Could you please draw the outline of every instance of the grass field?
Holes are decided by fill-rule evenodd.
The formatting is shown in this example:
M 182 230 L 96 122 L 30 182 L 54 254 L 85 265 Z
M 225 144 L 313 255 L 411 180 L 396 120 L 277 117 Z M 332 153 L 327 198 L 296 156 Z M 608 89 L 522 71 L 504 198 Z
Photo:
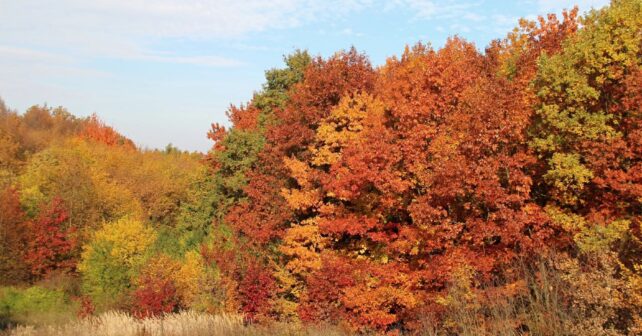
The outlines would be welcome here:
M 127 313 L 112 311 L 93 317 L 72 321 L 62 324 L 36 327 L 32 326 L 20 326 L 0 333 L 3 336 L 84 336 L 88 335 L 97 336 L 225 336 L 238 335 L 242 336 L 295 335 L 322 335 L 335 336 L 345 335 L 349 333 L 330 327 L 306 328 L 295 324 L 273 324 L 269 326 L 249 326 L 245 325 L 242 318 L 236 315 L 214 315 L 191 312 L 184 312 L 146 319 L 137 319 Z

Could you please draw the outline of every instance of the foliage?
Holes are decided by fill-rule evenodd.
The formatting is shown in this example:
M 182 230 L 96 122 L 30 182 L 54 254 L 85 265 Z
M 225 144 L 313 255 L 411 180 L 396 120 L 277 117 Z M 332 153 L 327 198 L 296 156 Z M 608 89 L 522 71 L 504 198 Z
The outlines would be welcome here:
M 577 8 L 531 21 L 523 20 L 504 39 L 493 41 L 484 52 L 460 37 L 449 38 L 440 49 L 419 42 L 374 68 L 366 56 L 352 48 L 323 59 L 298 50 L 284 58 L 285 68 L 267 70 L 265 84 L 247 103 L 228 107 L 229 128 L 215 123 L 207 136 L 215 142 L 207 155 L 184 153 L 170 145 L 164 150 L 142 150 L 94 116 L 81 120 L 61 108 L 35 107 L 20 115 L 0 105 L 0 180 L 2 252 L 21 246 L 29 247 L 27 255 L 3 256 L 2 272 L 22 282 L 21 266 L 30 266 L 36 280 L 58 270 L 72 274 L 79 257 L 75 246 L 84 245 L 79 268 L 83 291 L 99 309 L 121 308 L 143 317 L 189 309 L 243 314 L 249 321 L 340 325 L 351 333 L 474 335 L 634 335 L 642 331 L 642 233 L 642 1 L 613 0 L 611 5 L 579 17 Z
M 75 308 L 75 305 L 69 297 L 62 290 L 49 289 L 38 286 L 34 286 L 23 289 L 14 287 L 0 287 L 0 327 L 7 324 L 23 323 L 48 322 L 42 319 L 49 315 L 60 318 L 66 313 L 72 312 Z M 73 316 L 70 313 L 68 317 Z
M 83 247 L 82 258 L 78 268 L 83 278 L 83 287 L 85 292 L 98 305 L 108 306 L 117 303 L 127 295 L 127 291 L 132 289 L 134 277 L 138 274 L 146 259 L 149 247 L 153 244 L 156 238 L 156 233 L 151 227 L 136 219 L 126 217 L 114 222 L 107 223 L 95 233 L 92 240 Z
M 38 278 L 49 276 L 53 272 L 70 272 L 75 270 L 77 259 L 77 241 L 74 235 L 75 231 L 75 227 L 69 227 L 67 222 L 69 218 L 67 211 L 59 198 L 54 198 L 51 203 L 41 209 L 37 218 L 32 224 L 25 257 L 25 262 L 30 266 L 32 275 Z
M 179 307 L 179 299 L 174 278 L 174 274 L 179 270 L 179 265 L 168 257 L 161 255 L 147 262 L 138 276 L 137 283 L 137 287 L 133 294 L 134 298 L 134 305 L 133 309 L 134 315 L 140 318 L 155 316 L 177 311 Z
M 102 121 L 98 119 L 97 115 L 93 114 L 86 122 L 81 133 L 81 137 L 111 146 L 126 146 L 131 148 L 135 147 L 132 141 L 117 133 L 112 127 L 105 125 Z
M 13 188 L 6 188 L 0 195 L 0 279 L 2 284 L 14 284 L 19 283 L 27 279 L 29 272 L 25 263 L 24 256 L 26 250 L 28 239 L 27 234 L 30 225 L 20 205 L 18 191 Z

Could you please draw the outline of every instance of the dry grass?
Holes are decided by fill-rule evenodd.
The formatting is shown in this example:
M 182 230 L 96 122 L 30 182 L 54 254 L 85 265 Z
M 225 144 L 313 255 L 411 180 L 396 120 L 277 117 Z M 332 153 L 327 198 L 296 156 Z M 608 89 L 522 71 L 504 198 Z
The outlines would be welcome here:
M 82 336 L 86 335 L 101 336 L 164 336 L 211 335 L 216 336 L 221 335 L 237 335 L 239 330 L 244 329 L 242 318 L 231 315 L 211 315 L 186 312 L 168 315 L 161 318 L 137 319 L 126 313 L 111 311 L 101 315 L 71 322 L 63 325 L 38 327 L 28 326 L 20 326 L 8 332 L 8 336 Z
M 312 336 L 318 335 L 337 336 L 347 335 L 340 330 L 328 327 L 306 328 L 296 324 L 275 324 L 268 326 L 245 326 L 241 317 L 237 315 L 213 315 L 191 312 L 183 312 L 154 318 L 138 319 L 124 312 L 111 311 L 98 316 L 70 322 L 66 324 L 37 327 L 31 326 L 19 326 L 2 334 L 8 336 L 84 336 L 88 335 L 97 336 L 228 336 L 236 335 L 243 336 L 266 336 L 271 335 Z

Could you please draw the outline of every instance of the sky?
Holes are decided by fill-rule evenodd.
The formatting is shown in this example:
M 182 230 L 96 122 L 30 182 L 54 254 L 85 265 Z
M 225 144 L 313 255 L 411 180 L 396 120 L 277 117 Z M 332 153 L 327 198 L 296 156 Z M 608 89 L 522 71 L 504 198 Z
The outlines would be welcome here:
M 213 145 L 205 136 L 213 122 L 228 124 L 225 112 L 229 105 L 247 102 L 263 83 L 265 70 L 283 66 L 283 55 L 305 48 L 313 55 L 330 56 L 335 52 L 353 46 L 368 55 L 375 66 L 383 64 L 388 57 L 400 54 L 406 45 L 426 41 L 438 48 L 451 36 L 458 35 L 474 43 L 481 50 L 493 39 L 504 37 L 516 24 L 520 17 L 531 18 L 577 5 L 583 10 L 605 6 L 609 0 L 387 0 L 118 0 L 0 0 L 0 96 L 8 106 L 21 112 L 36 104 L 65 107 L 74 115 L 85 116 L 93 113 L 144 148 L 162 148 L 170 143 L 182 149 L 206 151 Z

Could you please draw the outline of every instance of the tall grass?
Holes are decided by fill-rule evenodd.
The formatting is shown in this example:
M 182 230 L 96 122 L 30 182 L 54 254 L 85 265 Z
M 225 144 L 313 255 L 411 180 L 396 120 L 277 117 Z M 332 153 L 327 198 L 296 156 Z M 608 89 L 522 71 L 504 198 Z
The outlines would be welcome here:
M 124 312 L 110 311 L 95 317 L 91 317 L 60 325 L 52 325 L 39 327 L 29 326 L 20 326 L 5 332 L 4 336 L 122 336 L 257 336 L 280 335 L 302 336 L 306 335 L 313 336 L 319 335 L 336 336 L 347 335 L 343 331 L 329 327 L 305 328 L 296 324 L 274 324 L 267 326 L 245 326 L 241 316 L 235 315 L 214 315 L 192 312 L 184 312 L 157 317 L 138 319 Z
M 211 335 L 215 336 L 234 335 L 243 327 L 243 322 L 240 317 L 232 315 L 210 315 L 191 312 L 185 312 L 167 315 L 162 317 L 143 319 L 137 319 L 125 312 L 110 311 L 95 317 L 91 317 L 56 326 L 52 325 L 40 327 L 26 326 L 19 326 L 6 334 L 12 336 L 83 336 L 87 335 L 100 336 L 164 336 Z

